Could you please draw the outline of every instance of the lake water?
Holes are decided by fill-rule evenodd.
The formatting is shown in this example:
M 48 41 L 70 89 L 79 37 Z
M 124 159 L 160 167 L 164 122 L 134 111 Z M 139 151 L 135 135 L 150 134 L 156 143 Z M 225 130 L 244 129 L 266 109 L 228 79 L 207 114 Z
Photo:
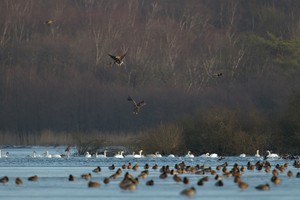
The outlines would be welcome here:
M 7 150 L 10 154 L 9 158 L 0 158 L 0 177 L 9 176 L 9 182 L 5 184 L 0 184 L 0 199 L 44 199 L 48 198 L 55 199 L 120 199 L 124 200 L 141 199 L 188 199 L 179 193 L 184 189 L 194 186 L 197 192 L 193 199 L 216 199 L 220 200 L 237 199 L 250 199 L 279 200 L 286 199 L 295 200 L 300 198 L 300 178 L 296 178 L 296 174 L 300 170 L 292 166 L 294 161 L 286 160 L 268 160 L 272 165 L 272 170 L 277 163 L 281 165 L 287 162 L 289 165 L 285 172 L 280 174 L 279 177 L 283 182 L 279 185 L 274 185 L 270 180 L 272 175 L 263 171 L 246 171 L 242 176 L 242 180 L 249 184 L 248 190 L 241 190 L 233 181 L 233 177 L 229 178 L 223 177 L 224 187 L 219 187 L 215 186 L 215 175 L 180 174 L 180 178 L 185 176 L 190 179 L 190 184 L 176 183 L 170 174 L 166 179 L 159 179 L 160 172 L 151 168 L 155 163 L 159 166 L 168 165 L 173 169 L 175 164 L 183 161 L 188 165 L 194 166 L 197 164 L 210 166 L 214 169 L 219 165 L 225 162 L 229 163 L 228 170 L 236 163 L 245 167 L 248 161 L 254 164 L 263 158 L 247 157 L 243 158 L 239 157 L 226 157 L 222 160 L 202 158 L 196 157 L 192 159 L 181 157 L 170 158 L 164 157 L 160 158 L 120 159 L 110 157 L 108 158 L 88 158 L 76 156 L 72 156 L 69 158 L 35 158 L 27 157 L 34 151 L 40 154 L 48 150 L 50 154 L 59 154 L 64 153 L 64 147 L 30 147 L 26 148 L 6 148 L 2 149 L 2 156 Z M 143 170 L 143 166 L 147 163 L 150 165 L 148 178 L 144 180 L 140 179 L 140 182 L 135 191 L 124 191 L 118 186 L 123 177 L 115 180 L 111 180 L 108 185 L 103 184 L 103 179 L 112 175 L 115 171 L 109 170 L 108 167 L 114 164 L 116 169 L 130 162 L 134 164 L 138 163 L 140 167 L 137 171 L 130 170 L 123 170 L 122 176 L 127 171 L 136 177 Z M 88 181 L 80 178 L 82 173 L 92 173 L 92 180 L 101 183 L 101 188 L 87 188 Z M 255 189 L 256 185 L 269 183 L 272 188 L 268 191 L 260 191 Z M 209 181 L 202 186 L 197 185 L 198 180 L 204 176 L 209 176 Z M 28 182 L 27 177 L 38 174 L 39 178 L 38 182 Z M 17 186 L 14 181 L 16 177 L 20 177 L 23 181 L 22 186 Z M 102 170 L 99 174 L 93 173 L 92 170 L 99 165 Z M 73 182 L 68 181 L 69 174 L 76 176 L 77 180 Z M 154 180 L 154 186 L 146 186 L 146 181 L 151 179 Z M 290 170 L 294 173 L 294 177 L 287 177 L 287 171 Z M 218 175 L 222 175 L 222 171 L 218 171 Z

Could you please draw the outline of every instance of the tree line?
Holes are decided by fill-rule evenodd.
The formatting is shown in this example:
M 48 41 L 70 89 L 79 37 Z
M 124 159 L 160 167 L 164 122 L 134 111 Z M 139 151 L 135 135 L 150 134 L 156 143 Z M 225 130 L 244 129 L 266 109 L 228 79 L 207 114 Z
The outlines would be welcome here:
M 110 1 L 100 0 L 32 1 L 6 0 L 0 2 L 0 144 L 45 145 L 74 144 L 85 141 L 89 144 L 89 138 L 99 138 L 97 145 L 124 145 L 169 153 L 179 153 L 189 149 L 197 153 L 212 151 L 228 154 L 242 152 L 251 153 L 258 149 L 269 149 L 284 152 L 299 152 L 300 132 L 300 96 L 299 85 L 300 23 L 299 2 L 295 0 L 256 0 L 252 1 L 234 0 L 193 0 L 189 1 L 175 0 L 142 0 Z M 132 113 L 132 103 L 127 101 L 128 94 L 138 100 L 144 100 L 147 104 L 136 117 Z M 128 50 L 123 66 L 111 66 L 112 59 L 107 54 L 119 55 Z M 54 20 L 51 24 L 44 23 L 48 20 Z

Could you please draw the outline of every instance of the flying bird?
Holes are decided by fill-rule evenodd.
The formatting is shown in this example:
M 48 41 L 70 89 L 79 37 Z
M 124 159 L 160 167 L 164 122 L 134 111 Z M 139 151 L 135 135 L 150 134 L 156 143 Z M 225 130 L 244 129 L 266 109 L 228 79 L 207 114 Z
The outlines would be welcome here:
M 137 103 L 136 102 L 136 101 L 129 96 L 128 96 L 127 100 L 130 101 L 132 101 L 134 105 L 132 106 L 134 106 L 133 110 L 133 114 L 137 115 L 138 114 L 139 114 L 141 107 L 145 106 L 146 104 L 147 103 L 143 100 Z
M 48 20 L 43 23 L 49 26 L 53 24 L 56 20 Z
M 107 54 L 115 61 L 112 63 L 111 64 L 112 67 L 114 64 L 118 64 L 116 65 L 120 66 L 124 63 L 123 60 L 125 57 L 128 51 L 128 49 L 126 52 L 119 56 L 115 56 L 110 54 Z

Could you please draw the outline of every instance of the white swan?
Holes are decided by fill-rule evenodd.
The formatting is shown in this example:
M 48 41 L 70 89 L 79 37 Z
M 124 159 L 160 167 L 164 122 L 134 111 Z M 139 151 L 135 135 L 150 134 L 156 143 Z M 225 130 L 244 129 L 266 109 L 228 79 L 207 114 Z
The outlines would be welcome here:
M 279 158 L 278 154 L 271 153 L 269 150 L 265 151 L 269 154 L 265 157 L 270 158 Z
M 115 155 L 113 156 L 116 158 L 124 158 L 123 153 L 125 152 L 122 151 L 120 152 L 119 152 Z
M 211 155 L 210 153 L 210 158 L 218 158 L 218 154 L 214 153 L 212 153 Z
M 158 153 L 160 152 L 155 152 L 155 156 L 158 158 L 161 158 L 162 156 L 162 155 Z
M 140 149 L 139 154 L 135 154 L 134 157 L 135 158 L 142 158 L 144 156 L 142 154 L 143 150 L 141 150 Z
M 260 157 L 259 150 L 257 150 L 255 156 L 256 157 Z
M 238 156 L 240 157 L 246 157 L 246 154 L 243 153 Z
M 33 151 L 32 155 L 31 156 L 32 158 L 36 158 L 37 157 L 36 152 L 37 151 Z
M 187 158 L 194 158 L 194 156 L 195 155 L 191 154 L 191 151 L 187 151 L 189 152 L 184 156 Z
M 54 154 L 53 153 L 52 158 L 62 158 L 60 154 Z
M 170 154 L 166 157 L 173 158 L 175 158 L 175 155 L 174 154 Z
M 85 155 L 86 158 L 91 158 L 91 154 L 88 152 L 86 152 Z
M 204 153 L 206 154 L 203 154 L 199 157 L 202 157 L 206 158 L 210 157 L 209 153 Z
M 47 151 L 41 155 L 46 158 L 52 158 L 52 155 L 48 153 L 50 152 Z
M 96 158 L 106 158 L 107 149 L 106 151 L 105 149 L 103 154 L 99 154 L 99 156 L 96 151 L 96 156 L 95 154 Z

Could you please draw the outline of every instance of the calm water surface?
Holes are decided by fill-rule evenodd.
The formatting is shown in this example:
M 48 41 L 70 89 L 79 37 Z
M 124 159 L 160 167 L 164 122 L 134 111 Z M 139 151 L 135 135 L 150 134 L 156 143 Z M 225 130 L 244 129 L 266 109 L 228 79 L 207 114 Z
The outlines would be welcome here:
M 235 199 L 250 199 L 277 200 L 288 199 L 293 200 L 300 199 L 300 178 L 296 178 L 296 173 L 300 171 L 292 166 L 293 161 L 283 160 L 270 160 L 273 169 L 277 163 L 282 164 L 288 162 L 289 166 L 285 172 L 278 176 L 282 180 L 282 184 L 277 186 L 270 181 L 271 175 L 263 171 L 246 171 L 242 176 L 242 180 L 249 184 L 249 189 L 241 191 L 233 181 L 233 178 L 223 178 L 224 186 L 219 188 L 215 186 L 214 176 L 209 174 L 210 181 L 201 186 L 197 186 L 197 181 L 205 175 L 185 174 L 179 176 L 183 177 L 185 176 L 190 179 L 190 183 L 187 187 L 181 183 L 175 183 L 171 176 L 163 180 L 159 178 L 160 172 L 150 168 L 148 178 L 144 180 L 140 179 L 140 183 L 134 192 L 121 190 L 118 185 L 122 178 L 116 180 L 112 180 L 108 185 L 103 185 L 103 179 L 115 173 L 107 168 L 113 164 L 118 168 L 130 162 L 134 164 L 138 163 L 140 167 L 138 171 L 126 170 L 136 177 L 143 170 L 143 166 L 147 163 L 152 167 L 155 163 L 160 166 L 169 165 L 172 169 L 175 164 L 183 161 L 188 165 L 205 164 L 213 168 L 225 162 L 229 163 L 228 170 L 236 163 L 246 166 L 248 161 L 254 163 L 263 159 L 252 157 L 241 158 L 239 157 L 227 157 L 220 161 L 213 159 L 208 159 L 197 157 L 190 159 L 181 157 L 171 158 L 164 157 L 160 158 L 123 159 L 109 158 L 92 158 L 76 157 L 72 156 L 68 159 L 62 158 L 33 158 L 29 157 L 34 150 L 40 154 L 48 150 L 50 154 L 64 153 L 64 147 L 29 147 L 27 148 L 10 148 L 2 149 L 2 155 L 7 151 L 11 152 L 9 158 L 0 158 L 0 178 L 7 175 L 10 179 L 8 184 L 0 184 L 0 199 L 68 199 L 131 199 L 188 199 L 179 193 L 184 189 L 193 186 L 197 189 L 197 194 L 191 199 L 216 199 L 220 200 Z M 80 178 L 81 174 L 90 172 L 92 175 L 92 180 L 101 183 L 101 188 L 87 188 L 88 182 Z M 269 183 L 271 187 L 271 191 L 257 191 L 254 186 L 265 183 Z M 39 175 L 39 182 L 28 182 L 27 178 L 33 175 Z M 14 183 L 15 177 L 20 177 L 23 181 L 23 186 L 18 186 Z M 92 173 L 93 169 L 97 166 L 101 166 L 102 170 L 99 174 Z M 68 181 L 69 174 L 75 175 L 78 179 L 74 182 Z M 154 179 L 154 186 L 146 186 L 146 180 Z M 295 174 L 290 179 L 286 174 L 289 169 Z M 219 175 L 223 174 L 220 170 Z

